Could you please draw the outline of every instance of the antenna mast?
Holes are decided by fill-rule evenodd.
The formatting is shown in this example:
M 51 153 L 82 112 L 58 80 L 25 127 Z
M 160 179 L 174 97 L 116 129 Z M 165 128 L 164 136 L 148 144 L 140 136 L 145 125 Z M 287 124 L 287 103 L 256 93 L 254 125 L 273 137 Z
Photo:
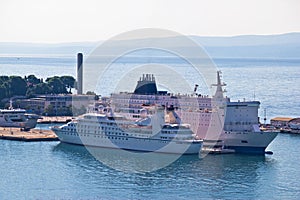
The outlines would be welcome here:
M 266 115 L 266 107 L 264 110 L 264 125 L 266 125 L 266 118 L 267 120 Z

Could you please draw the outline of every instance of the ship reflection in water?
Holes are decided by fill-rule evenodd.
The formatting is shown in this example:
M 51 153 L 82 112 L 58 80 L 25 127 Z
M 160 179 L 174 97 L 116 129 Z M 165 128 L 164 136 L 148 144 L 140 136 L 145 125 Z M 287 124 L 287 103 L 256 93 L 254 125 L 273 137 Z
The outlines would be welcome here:
M 235 154 L 213 155 L 208 155 L 202 159 L 194 155 L 184 155 L 176 160 L 176 155 L 159 153 L 146 156 L 142 153 L 135 152 L 129 156 L 123 150 L 103 148 L 91 148 L 93 155 L 100 156 L 95 159 L 84 146 L 61 143 L 54 147 L 54 151 L 65 154 L 66 163 L 72 162 L 76 167 L 80 166 L 85 171 L 91 171 L 94 180 L 98 182 L 119 179 L 114 184 L 118 185 L 119 183 L 123 184 L 121 188 L 127 188 L 125 193 L 151 194 L 151 198 L 156 196 L 150 192 L 158 190 L 157 186 L 166 187 L 170 184 L 177 189 L 168 195 L 168 197 L 176 197 L 180 196 L 185 197 L 201 194 L 202 198 L 228 198 L 232 197 L 233 193 L 238 193 L 245 198 L 257 198 L 260 191 L 262 173 L 267 177 L 274 177 L 269 173 L 274 173 L 273 167 L 274 161 L 271 157 L 262 155 L 244 155 Z M 175 159 L 173 163 L 161 169 L 162 163 Z M 106 166 L 106 165 L 115 167 L 115 169 L 124 171 L 117 171 Z M 127 172 L 141 172 L 139 173 L 125 173 Z M 185 187 L 188 185 L 194 187 Z M 139 188 L 138 191 L 133 188 Z M 101 162 L 96 161 L 101 159 Z M 268 167 L 270 171 L 266 170 Z M 147 171 L 153 171 L 148 173 Z
M 154 171 L 165 167 L 171 164 L 182 156 L 179 154 L 171 154 L 151 152 L 131 151 L 119 149 L 105 148 L 98 147 L 84 146 L 75 145 L 64 143 L 59 143 L 55 148 L 55 150 L 63 151 L 68 153 L 81 154 L 80 157 L 84 155 L 87 157 L 93 157 L 105 165 L 111 168 L 121 171 L 132 173 L 141 173 Z M 197 161 L 199 160 L 198 154 L 193 155 L 185 155 L 184 157 Z

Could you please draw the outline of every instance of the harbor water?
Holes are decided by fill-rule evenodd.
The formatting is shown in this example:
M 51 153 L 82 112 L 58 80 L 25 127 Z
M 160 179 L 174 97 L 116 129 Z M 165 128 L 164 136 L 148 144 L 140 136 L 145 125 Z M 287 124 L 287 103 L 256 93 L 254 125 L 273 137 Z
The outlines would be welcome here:
M 184 156 L 165 168 L 146 173 L 128 173 L 110 168 L 93 157 L 84 147 L 54 142 L 36 142 L 28 143 L 24 142 L 0 140 L 0 164 L 1 168 L 0 179 L 0 199 L 189 199 L 298 199 L 300 195 L 300 171 L 299 167 L 300 135 L 279 134 L 277 138 L 270 144 L 267 150 L 273 151 L 274 155 L 239 155 L 235 154 L 209 155 L 203 158 L 196 156 Z M 215 63 L 223 73 L 223 81 L 227 83 L 227 95 L 234 100 L 251 100 L 255 99 L 261 101 L 260 118 L 264 117 L 263 111 L 266 107 L 268 120 L 273 117 L 282 116 L 299 117 L 300 111 L 300 89 L 300 60 L 291 60 L 269 59 L 262 60 L 252 59 L 214 59 Z M 66 57 L 55 58 L 27 57 L 0 57 L 0 67 L 1 75 L 27 75 L 34 74 L 39 78 L 44 78 L 56 75 L 75 75 L 76 58 Z M 130 165 L 131 159 L 125 157 L 120 160 L 116 159 L 110 161 L 120 165 Z M 108 156 L 118 154 L 117 150 L 106 150 L 100 153 Z M 47 129 L 52 124 L 43 124 L 39 129 Z
M 1 154 L 0 165 L 1 163 L 0 199 L 7 199 L 185 199 L 189 198 L 196 199 L 298 199 L 300 194 L 300 172 L 299 168 L 300 158 L 298 157 L 300 137 L 296 135 L 279 135 L 267 149 L 273 151 L 273 155 L 260 156 L 254 155 L 237 155 L 233 154 L 221 155 L 209 155 L 200 160 L 197 156 L 183 156 L 178 160 L 165 168 L 148 173 L 127 173 L 110 168 L 95 159 L 84 147 L 54 142 L 37 142 L 31 143 L 12 141 L 0 140 Z M 105 150 L 108 156 L 116 150 Z M 119 164 L 125 165 L 129 163 L 124 162 Z

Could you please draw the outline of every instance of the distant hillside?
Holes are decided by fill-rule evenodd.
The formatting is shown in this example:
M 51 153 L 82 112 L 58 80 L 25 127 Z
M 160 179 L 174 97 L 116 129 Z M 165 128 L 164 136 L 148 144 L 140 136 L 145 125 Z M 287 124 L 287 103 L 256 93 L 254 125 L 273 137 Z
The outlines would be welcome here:
M 300 44 L 300 33 L 285 33 L 287 34 L 271 35 L 245 35 L 229 37 L 209 37 L 195 36 L 191 36 L 192 40 L 193 39 L 204 46 L 216 47 L 235 46 L 256 46 L 279 45 L 283 45 Z
M 300 58 L 300 33 L 286 33 L 288 34 L 272 35 L 246 35 L 230 37 L 213 37 L 191 36 L 190 37 L 199 44 L 203 46 L 210 56 L 214 58 Z M 79 52 L 87 54 L 100 44 L 102 42 L 85 42 L 71 43 L 49 44 L 19 43 L 8 43 L 2 42 L 0 45 L 0 55 L 14 54 L 15 55 L 33 54 L 35 55 L 39 54 L 54 55 L 73 55 Z
M 10 43 L 0 42 L 0 56 L 1 54 L 8 55 L 6 54 L 21 55 L 26 54 L 37 55 L 43 54 L 48 55 L 73 55 L 79 53 L 77 52 L 82 52 L 86 54 L 90 52 L 92 49 L 96 47 L 98 43 L 96 42 L 88 42 L 64 43 L 54 44 L 32 43 Z
M 190 37 L 203 46 L 210 55 L 212 57 L 221 57 L 228 58 L 226 57 L 237 58 L 237 57 L 244 58 L 242 57 L 251 58 L 300 58 L 300 33 L 286 33 L 288 34 L 272 35 L 248 35 L 229 37 L 208 37 L 192 36 Z

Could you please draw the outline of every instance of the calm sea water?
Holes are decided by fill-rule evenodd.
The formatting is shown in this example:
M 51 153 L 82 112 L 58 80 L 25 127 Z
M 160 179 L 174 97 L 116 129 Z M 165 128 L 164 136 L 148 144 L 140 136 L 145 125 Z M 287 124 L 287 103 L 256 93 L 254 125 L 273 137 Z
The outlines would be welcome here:
M 0 164 L 1 168 L 0 179 L 0 199 L 188 199 L 298 199 L 300 195 L 300 172 L 299 165 L 300 161 L 299 152 L 300 135 L 288 135 L 280 134 L 267 149 L 275 153 L 271 155 L 262 156 L 244 155 L 210 155 L 201 159 L 196 156 L 184 156 L 167 167 L 149 173 L 127 173 L 110 168 L 98 161 L 83 147 L 64 144 L 57 142 L 39 142 L 29 143 L 0 140 Z M 216 59 L 215 63 L 223 72 L 223 79 L 227 84 L 227 95 L 236 100 L 245 98 L 249 100 L 255 99 L 261 101 L 261 110 L 267 108 L 267 115 L 269 119 L 276 116 L 299 116 L 300 110 L 300 60 L 280 60 L 268 59 L 264 60 L 246 59 Z M 34 74 L 39 77 L 44 78 L 55 75 L 75 75 L 75 58 L 67 57 L 56 58 L 30 57 L 0 57 L 0 69 L 1 75 L 25 75 Z M 130 158 L 124 158 L 110 161 L 122 165 L 129 165 Z M 116 154 L 115 150 L 106 150 L 101 153 L 108 156 Z M 39 128 L 48 128 L 47 124 Z M 259 115 L 263 117 L 263 110 Z
M 64 144 L 57 142 L 41 142 L 29 143 L 0 140 L 1 156 L 0 163 L 1 167 L 0 182 L 0 199 L 189 199 L 298 199 L 300 195 L 300 172 L 299 167 L 300 159 L 298 155 L 300 136 L 284 135 L 279 135 L 269 147 L 275 154 L 264 156 L 240 155 L 209 155 L 200 160 L 197 156 L 184 156 L 170 165 L 162 169 L 148 173 L 127 173 L 115 170 L 106 166 L 94 158 L 84 147 Z M 107 150 L 107 154 L 115 150 Z M 119 164 L 128 164 L 124 162 Z

